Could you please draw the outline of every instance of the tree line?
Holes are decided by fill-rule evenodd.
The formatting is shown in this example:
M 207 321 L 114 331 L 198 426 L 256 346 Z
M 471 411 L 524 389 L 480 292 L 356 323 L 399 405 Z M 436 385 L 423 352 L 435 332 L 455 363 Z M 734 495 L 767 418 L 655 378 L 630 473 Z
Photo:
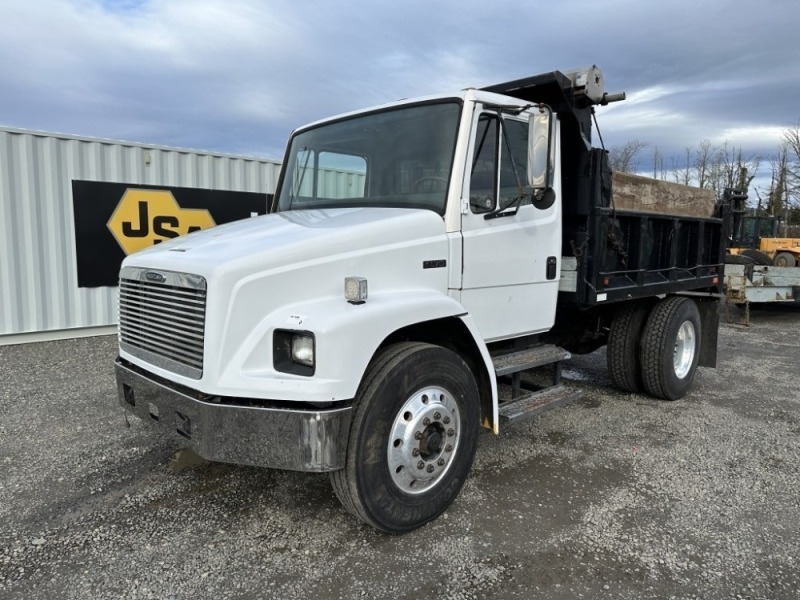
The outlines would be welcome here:
M 612 170 L 651 176 L 654 178 L 714 190 L 719 199 L 727 188 L 733 188 L 752 192 L 748 203 L 760 213 L 779 217 L 785 220 L 787 224 L 800 225 L 800 122 L 794 126 L 784 130 L 777 152 L 769 156 L 750 155 L 726 142 L 720 145 L 713 144 L 708 140 L 704 140 L 694 147 L 686 147 L 680 156 L 665 157 L 659 146 L 654 146 L 648 160 L 643 155 L 650 145 L 638 139 L 631 140 L 620 146 L 614 146 L 609 149 L 609 158 Z M 769 169 L 770 185 L 750 188 L 756 176 L 763 173 L 762 169 Z

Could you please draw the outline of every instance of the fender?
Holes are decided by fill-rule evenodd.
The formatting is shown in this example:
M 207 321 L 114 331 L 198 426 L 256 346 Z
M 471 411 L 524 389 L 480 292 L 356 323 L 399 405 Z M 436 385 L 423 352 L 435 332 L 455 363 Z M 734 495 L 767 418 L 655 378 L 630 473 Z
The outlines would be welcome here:
M 497 384 L 497 379 L 495 376 L 494 365 L 485 342 L 479 333 L 471 315 L 466 314 L 458 316 L 470 333 L 483 361 L 483 365 L 486 370 L 491 389 L 491 420 L 487 419 L 488 415 L 483 415 L 483 420 L 482 424 L 484 427 L 492 430 L 495 435 L 499 434 L 499 396 Z
M 494 379 L 492 362 L 487 349 L 473 321 L 460 303 L 445 294 L 423 289 L 398 292 L 373 293 L 364 304 L 352 305 L 339 296 L 282 306 L 264 317 L 221 367 L 216 389 L 204 389 L 208 393 L 227 396 L 298 401 L 325 402 L 349 400 L 353 398 L 370 361 L 382 343 L 394 332 L 408 326 L 450 317 L 459 318 L 471 335 L 492 383 L 492 430 L 497 428 L 497 387 Z M 278 372 L 273 368 L 272 351 L 272 336 L 276 329 L 310 332 L 315 336 L 316 370 L 312 378 Z

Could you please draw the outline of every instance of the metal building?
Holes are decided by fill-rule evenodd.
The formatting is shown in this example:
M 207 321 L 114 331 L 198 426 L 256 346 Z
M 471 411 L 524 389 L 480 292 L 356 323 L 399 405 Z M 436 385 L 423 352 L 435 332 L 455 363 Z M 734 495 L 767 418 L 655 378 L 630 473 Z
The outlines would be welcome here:
M 119 183 L 152 186 L 168 186 L 271 194 L 275 191 L 280 163 L 256 158 L 0 127 L 0 344 L 111 333 L 117 320 L 116 287 L 79 287 L 77 281 L 75 224 L 73 218 L 72 181 Z

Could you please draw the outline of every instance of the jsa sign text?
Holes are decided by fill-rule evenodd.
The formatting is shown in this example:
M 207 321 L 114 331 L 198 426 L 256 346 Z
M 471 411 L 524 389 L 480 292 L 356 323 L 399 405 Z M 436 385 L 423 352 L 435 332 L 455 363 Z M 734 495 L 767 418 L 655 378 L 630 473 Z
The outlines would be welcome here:
M 119 204 L 107 224 L 118 244 L 127 255 L 166 240 L 198 230 L 212 227 L 216 224 L 209 211 L 204 209 L 185 209 L 180 207 L 170 191 L 135 188 L 129 188 L 124 194 Z

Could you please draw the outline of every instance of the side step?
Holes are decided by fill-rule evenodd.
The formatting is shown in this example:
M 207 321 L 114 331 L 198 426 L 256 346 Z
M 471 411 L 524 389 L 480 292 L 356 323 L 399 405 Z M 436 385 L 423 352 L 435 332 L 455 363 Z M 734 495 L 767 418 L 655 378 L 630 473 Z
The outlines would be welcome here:
M 580 397 L 580 391 L 565 388 L 561 383 L 547 388 L 527 394 L 500 404 L 499 413 L 501 420 L 505 422 L 512 422 L 541 413 L 552 408 L 570 403 Z
M 545 344 L 522 350 L 515 351 L 505 354 L 494 356 L 493 361 L 496 374 L 498 377 L 554 363 L 559 363 L 563 360 L 569 359 L 572 355 L 566 350 L 554 345 Z

